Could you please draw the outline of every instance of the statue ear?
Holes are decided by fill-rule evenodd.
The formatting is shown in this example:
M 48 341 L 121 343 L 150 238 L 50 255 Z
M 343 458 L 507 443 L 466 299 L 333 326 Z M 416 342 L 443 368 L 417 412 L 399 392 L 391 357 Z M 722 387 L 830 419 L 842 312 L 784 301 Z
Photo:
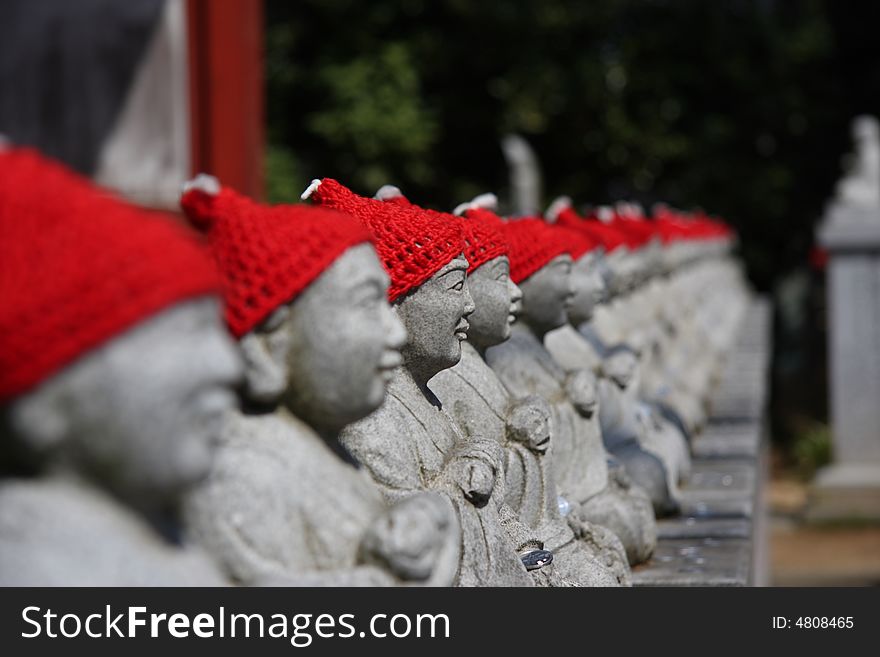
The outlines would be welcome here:
M 288 356 L 290 348 L 290 332 L 287 326 L 287 321 L 290 315 L 290 306 L 283 306 L 278 309 L 258 327 L 241 338 L 240 345 L 245 364 L 244 394 L 249 400 L 262 404 L 276 404 L 288 387 L 289 375 Z
M 11 430 L 20 449 L 30 457 L 40 458 L 45 454 L 55 450 L 65 439 L 69 431 L 69 421 L 64 409 L 65 405 L 51 381 L 48 384 L 16 400 L 9 405 L 4 413 L 4 421 Z

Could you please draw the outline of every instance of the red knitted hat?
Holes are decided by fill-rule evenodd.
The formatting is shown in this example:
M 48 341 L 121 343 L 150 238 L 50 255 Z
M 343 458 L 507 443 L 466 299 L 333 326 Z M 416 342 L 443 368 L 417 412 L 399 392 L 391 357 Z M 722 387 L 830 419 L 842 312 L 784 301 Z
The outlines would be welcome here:
M 255 328 L 280 306 L 291 301 L 299 294 L 349 248 L 370 240 L 367 231 L 352 218 L 331 210 L 302 205 L 263 205 L 241 195 L 226 186 L 214 194 L 198 188 L 188 189 L 181 198 L 181 205 L 192 223 L 206 232 L 213 255 L 224 281 L 225 317 L 231 332 L 238 338 Z
M 665 244 L 681 241 L 687 238 L 688 229 L 687 224 L 687 220 L 682 214 L 667 207 L 658 207 L 654 213 L 654 219 L 657 226 L 660 237 Z
M 359 219 L 371 233 L 374 245 L 391 279 L 388 295 L 389 301 L 394 301 L 413 289 L 418 288 L 449 262 L 464 252 L 464 246 L 460 224 L 457 218 L 442 219 L 413 205 L 399 202 L 387 202 L 359 196 L 333 179 L 327 178 L 313 184 L 308 191 L 316 204 L 342 211 Z
M 601 241 L 591 236 L 585 231 L 572 228 L 564 225 L 548 224 L 551 229 L 560 235 L 561 239 L 563 239 L 567 246 L 567 251 L 575 261 L 581 258 L 584 254 L 595 250 L 602 245 Z
M 702 210 L 692 214 L 688 214 L 676 211 L 668 207 L 661 207 L 655 208 L 654 221 L 659 235 L 664 243 L 700 240 L 729 240 L 735 236 L 735 232 L 721 220 L 709 218 Z
M 627 238 L 620 230 L 595 218 L 582 218 L 572 207 L 566 207 L 558 213 L 556 221 L 557 225 L 574 229 L 585 234 L 590 238 L 596 240 L 598 244 L 602 245 L 608 253 L 612 252 L 623 246 L 627 246 Z
M 110 195 L 75 173 L 29 149 L 0 150 L 0 226 L 3 252 L 0 268 L 0 400 L 8 400 L 31 389 L 84 354 L 157 312 L 184 299 L 219 291 L 220 281 L 205 251 L 192 234 L 166 215 L 137 208 Z
M 499 256 L 507 255 L 508 247 L 505 239 L 501 231 L 502 220 L 492 213 L 487 212 L 488 217 L 476 212 L 472 215 L 467 212 L 464 219 L 451 214 L 429 209 L 421 208 L 427 213 L 441 221 L 453 221 L 460 224 L 464 243 L 464 253 L 469 265 L 468 273 L 472 272 L 487 262 Z M 401 194 L 393 196 L 387 195 L 383 200 L 386 202 L 403 204 L 418 208 Z
M 468 213 L 461 223 L 465 242 L 465 254 L 469 264 L 468 273 L 472 272 L 487 262 L 501 256 L 509 255 L 509 246 L 503 231 L 504 222 L 499 217 L 488 217 L 485 212 L 474 212 L 473 214 Z
M 644 246 L 653 239 L 655 232 L 655 227 L 653 223 L 642 218 L 626 217 L 617 214 L 610 225 L 625 235 L 626 239 L 626 244 L 632 249 L 638 249 Z
M 556 231 L 542 219 L 536 218 L 526 218 L 505 222 L 504 227 L 504 234 L 509 245 L 510 272 L 511 278 L 517 284 L 525 280 L 555 258 L 568 252 L 569 247 L 563 235 Z

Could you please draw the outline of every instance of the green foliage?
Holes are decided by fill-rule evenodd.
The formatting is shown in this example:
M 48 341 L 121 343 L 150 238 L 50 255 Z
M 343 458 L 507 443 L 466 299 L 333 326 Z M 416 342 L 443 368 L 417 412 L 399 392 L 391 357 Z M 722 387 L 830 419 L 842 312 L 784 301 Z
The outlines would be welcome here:
M 632 197 L 647 204 L 662 199 L 680 207 L 702 206 L 727 218 L 741 230 L 744 255 L 754 281 L 766 289 L 781 272 L 803 263 L 812 240 L 812 228 L 839 172 L 839 154 L 848 148 L 847 126 L 852 114 L 834 64 L 835 43 L 824 3 L 814 0 L 777 3 L 746 1 L 503 0 L 479 3 L 468 0 L 342 0 L 267 1 L 267 66 L 271 180 L 277 164 L 300 190 L 314 177 L 333 176 L 368 195 L 385 182 L 397 184 L 416 202 L 446 209 L 479 191 L 504 192 L 508 176 L 498 143 L 510 131 L 522 133 L 535 148 L 544 169 L 546 200 L 564 192 L 587 204 Z
M 828 424 L 812 421 L 805 425 L 796 437 L 791 451 L 797 468 L 805 478 L 812 478 L 813 474 L 821 467 L 830 463 L 832 455 L 831 451 L 832 447 L 831 430 Z
M 267 149 L 266 158 L 266 184 L 267 200 L 272 203 L 292 203 L 299 200 L 299 194 L 304 187 L 297 185 L 302 178 L 299 172 L 299 167 L 292 153 L 283 147 L 271 144 Z

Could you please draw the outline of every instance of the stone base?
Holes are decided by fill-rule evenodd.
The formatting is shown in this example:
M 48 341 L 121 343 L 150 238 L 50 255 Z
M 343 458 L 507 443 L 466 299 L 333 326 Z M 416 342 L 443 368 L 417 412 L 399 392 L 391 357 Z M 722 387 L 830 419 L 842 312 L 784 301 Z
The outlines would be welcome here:
M 809 521 L 868 521 L 880 523 L 880 464 L 835 464 L 822 469 L 816 477 L 811 487 L 806 516 Z
M 650 563 L 633 568 L 633 585 L 637 587 L 658 586 L 746 586 L 750 584 L 751 554 L 752 549 L 749 539 L 728 539 L 702 538 L 698 539 L 670 539 L 659 542 Z
M 662 541 L 669 539 L 699 539 L 706 538 L 725 539 L 729 538 L 744 539 L 750 539 L 752 534 L 752 524 L 750 518 L 699 518 L 691 516 L 685 517 L 657 520 L 657 531 L 658 539 Z

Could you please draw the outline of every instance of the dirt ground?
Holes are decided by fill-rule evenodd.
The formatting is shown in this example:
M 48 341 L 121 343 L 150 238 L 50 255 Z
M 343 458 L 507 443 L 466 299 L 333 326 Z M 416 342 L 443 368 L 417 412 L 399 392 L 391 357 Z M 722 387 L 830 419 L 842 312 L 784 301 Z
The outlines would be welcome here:
M 771 584 L 777 586 L 880 586 L 880 526 L 844 526 L 810 525 L 803 522 L 802 516 L 807 500 L 807 485 L 796 479 L 776 472 L 769 485 L 768 499 L 771 522 Z

